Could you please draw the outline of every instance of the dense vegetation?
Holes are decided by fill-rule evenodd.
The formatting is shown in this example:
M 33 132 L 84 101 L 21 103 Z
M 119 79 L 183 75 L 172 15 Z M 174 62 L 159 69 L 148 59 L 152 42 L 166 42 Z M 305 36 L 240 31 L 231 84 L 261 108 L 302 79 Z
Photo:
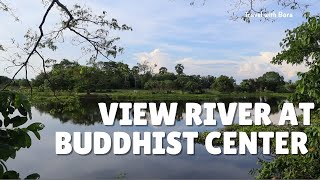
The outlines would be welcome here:
M 12 92 L 0 92 L 0 113 L 2 117 L 0 120 L 0 179 L 19 179 L 20 177 L 19 173 L 11 169 L 8 169 L 5 163 L 9 158 L 15 159 L 16 153 L 22 148 L 29 148 L 32 143 L 31 138 L 28 132 L 33 132 L 36 137 L 40 139 L 39 131 L 43 129 L 44 125 L 40 123 L 33 123 L 26 127 L 22 128 L 19 126 L 25 125 L 30 118 L 32 117 L 31 112 L 31 106 L 29 101 L 24 95 Z M 26 177 L 26 179 L 37 179 L 41 176 L 37 172 Z
M 281 128 L 277 126 L 255 126 L 241 127 L 234 125 L 223 129 L 223 131 L 242 131 L 246 132 L 257 131 L 272 131 L 293 130 L 304 131 L 308 136 L 308 145 L 309 153 L 305 155 L 278 155 L 269 161 L 259 160 L 261 167 L 253 172 L 257 178 L 265 179 L 270 178 L 320 178 L 320 135 L 319 120 L 320 88 L 320 50 L 319 46 L 320 36 L 320 17 L 306 14 L 306 22 L 296 28 L 286 31 L 286 36 L 280 45 L 283 49 L 271 62 L 278 64 L 285 62 L 291 64 L 306 64 L 311 69 L 307 72 L 297 74 L 300 78 L 296 84 L 285 82 L 282 76 L 275 72 L 268 72 L 255 79 L 245 79 L 238 85 L 232 77 L 224 76 L 219 77 L 191 75 L 185 75 L 183 65 L 179 64 L 175 67 L 176 73 L 168 72 L 166 67 L 159 68 L 159 73 L 153 73 L 154 67 L 144 63 L 130 68 L 126 64 L 118 62 L 95 62 L 98 55 L 107 56 L 116 56 L 117 52 L 121 52 L 123 48 L 119 48 L 113 44 L 118 38 L 109 39 L 109 29 L 130 30 L 129 26 L 119 25 L 115 19 L 109 22 L 105 20 L 105 11 L 101 16 L 92 15 L 93 11 L 84 10 L 78 5 L 71 13 L 59 0 L 52 0 L 48 5 L 42 22 L 39 27 L 41 34 L 25 34 L 26 41 L 24 49 L 27 53 L 27 59 L 23 59 L 20 70 L 25 68 L 27 72 L 28 63 L 32 55 L 38 56 L 45 62 L 38 49 L 45 48 L 55 50 L 59 41 L 63 40 L 62 32 L 69 30 L 79 35 L 78 29 L 84 30 L 84 34 L 80 34 L 87 42 L 93 45 L 92 49 L 84 47 L 87 52 L 93 52 L 90 66 L 85 66 L 65 59 L 59 63 L 53 65 L 50 72 L 42 73 L 32 80 L 31 85 L 41 91 L 51 90 L 56 91 L 83 92 L 88 93 L 102 91 L 108 91 L 112 89 L 146 89 L 155 92 L 162 92 L 169 93 L 174 90 L 179 90 L 191 93 L 202 93 L 209 89 L 221 92 L 289 92 L 295 92 L 291 99 L 294 102 L 310 101 L 315 103 L 317 108 L 313 115 L 312 126 L 308 127 L 302 126 L 293 127 L 287 126 Z M 28 132 L 33 132 L 39 138 L 39 131 L 44 127 L 39 122 L 22 128 L 31 116 L 30 109 L 30 102 L 21 94 L 3 91 L 0 95 L 0 111 L 1 115 L 0 124 L 0 179 L 6 178 L 19 179 L 19 175 L 16 171 L 8 169 L 5 164 L 7 158 L 14 158 L 17 151 L 22 148 L 27 148 L 31 146 L 31 140 Z M 59 29 L 54 29 L 44 34 L 42 27 L 48 14 L 53 6 L 57 6 L 62 15 Z M 13 82 L 10 86 L 11 90 L 20 89 L 31 86 L 28 80 L 20 79 Z M 60 102 L 50 104 L 49 109 L 59 106 L 58 111 L 51 114 L 59 115 L 66 112 L 68 106 L 61 106 Z M 4 86 L 12 81 L 8 78 L 0 75 L 0 86 Z M 283 1 L 278 1 L 281 5 L 291 7 L 293 10 L 298 3 L 288 4 Z M 78 100 L 71 100 L 70 108 L 81 109 L 77 104 Z M 0 0 L 1 10 L 11 12 L 11 10 Z M 26 178 L 35 179 L 41 177 L 37 174 L 32 174 Z M 203 132 L 202 137 L 198 139 L 199 143 L 207 134 Z M 252 5 L 253 1 L 249 1 L 251 6 L 250 12 L 254 11 Z M 24 56 L 17 53 L 18 60 Z M 91 27 L 94 32 L 90 32 L 88 28 L 81 27 Z M 99 27 L 94 29 L 93 24 Z M 4 49 L 0 44 L 0 50 Z M 48 106 L 42 106 L 44 110 Z M 244 21 L 250 22 L 249 18 Z M 75 119 L 74 114 L 70 114 Z
M 90 66 L 86 66 L 64 59 L 60 63 L 52 65 L 52 70 L 47 73 L 41 73 L 36 78 L 31 81 L 32 86 L 43 92 L 47 90 L 77 92 L 85 92 L 89 94 L 92 92 L 106 92 L 113 89 L 145 89 L 154 92 L 162 92 L 169 93 L 174 90 L 180 90 L 185 92 L 201 94 L 208 90 L 230 93 L 231 92 L 293 92 L 296 86 L 290 81 L 285 83 L 283 76 L 276 72 L 267 72 L 260 77 L 253 79 L 245 79 L 238 86 L 233 78 L 223 75 L 218 77 L 194 75 L 187 75 L 183 73 L 184 68 L 182 64 L 175 65 L 176 74 L 168 71 L 166 67 L 159 67 L 159 73 L 153 73 L 154 69 L 146 63 L 140 64 L 131 68 L 126 63 L 110 61 L 106 62 L 97 62 Z M 18 79 L 12 86 L 13 88 L 28 87 L 26 80 Z M 0 85 L 10 81 L 10 79 L 6 77 L 0 77 Z
M 320 51 L 319 47 L 320 35 L 320 16 L 312 16 L 308 13 L 305 14 L 306 22 L 292 30 L 286 30 L 286 36 L 280 44 L 283 50 L 275 57 L 273 58 L 272 63 L 279 64 L 286 62 L 290 64 L 305 64 L 309 67 L 309 71 L 302 73 L 297 73 L 300 78 L 297 82 L 296 90 L 290 99 L 294 102 L 315 102 L 315 109 L 312 114 L 311 126 L 306 126 L 300 125 L 295 127 L 290 125 L 284 126 L 250 126 L 240 127 L 237 125 L 233 125 L 220 130 L 223 131 L 240 131 L 249 133 L 258 131 L 269 131 L 273 132 L 278 131 L 304 131 L 308 137 L 307 147 L 309 152 L 305 155 L 300 154 L 296 155 L 276 155 L 270 160 L 260 159 L 259 162 L 261 167 L 252 171 L 256 178 L 261 179 L 268 179 L 272 178 L 281 179 L 320 179 L 320 120 L 319 116 L 320 110 L 320 59 Z M 198 140 L 199 143 L 202 143 L 208 132 L 204 132 Z M 222 142 L 212 142 L 218 145 Z

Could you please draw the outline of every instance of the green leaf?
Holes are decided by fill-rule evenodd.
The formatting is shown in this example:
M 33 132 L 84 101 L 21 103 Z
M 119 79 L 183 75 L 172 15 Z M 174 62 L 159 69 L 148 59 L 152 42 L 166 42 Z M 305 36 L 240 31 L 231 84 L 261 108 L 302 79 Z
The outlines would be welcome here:
M 4 171 L 4 169 L 1 163 L 0 166 L 0 178 L 2 179 Z
M 41 137 L 38 131 L 33 131 L 34 134 L 37 138 L 39 141 L 41 138 Z
M 15 159 L 16 155 L 16 151 L 13 151 L 11 155 L 10 154 L 10 158 Z
M 33 131 L 38 131 L 42 130 L 45 126 L 41 123 L 34 123 L 30 125 L 27 127 L 28 130 Z
M 32 144 L 32 141 L 29 135 L 27 134 L 29 133 L 25 133 L 24 136 L 25 140 L 25 144 L 27 148 L 30 148 Z
M 12 113 L 16 110 L 14 108 L 10 106 L 9 108 L 8 106 L 8 110 L 9 114 L 14 114 Z
M 7 117 L 5 117 L 4 120 L 4 126 L 7 127 L 10 123 L 10 119 Z
M 14 148 L 11 146 L 7 144 L 0 144 L 0 159 L 8 159 L 6 158 L 10 157 L 11 154 L 15 152 Z
M 24 116 L 27 116 L 27 111 L 23 108 L 25 107 L 20 106 L 18 109 L 19 113 Z
M 13 125 L 13 127 L 17 127 L 22 125 L 27 122 L 28 118 L 26 117 L 15 116 L 15 117 L 11 119 L 11 121 Z
M 38 131 L 42 130 L 45 126 L 41 123 L 34 123 L 30 125 L 26 128 L 31 131 L 32 131 L 39 140 L 41 139 L 39 138 L 41 138 L 39 133 Z
M 19 179 L 19 173 L 18 173 L 15 171 L 8 171 L 3 174 L 3 179 Z
M 40 179 L 40 175 L 36 173 L 28 175 L 25 179 Z

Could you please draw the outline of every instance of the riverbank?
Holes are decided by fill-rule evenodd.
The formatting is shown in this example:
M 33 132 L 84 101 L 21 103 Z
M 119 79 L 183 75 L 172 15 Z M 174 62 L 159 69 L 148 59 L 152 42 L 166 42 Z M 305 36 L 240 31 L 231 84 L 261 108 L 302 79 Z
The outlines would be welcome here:
M 208 92 L 201 94 L 192 94 L 184 92 L 178 91 L 173 91 L 169 93 L 161 92 L 154 92 L 146 90 L 112 90 L 114 91 L 106 92 L 92 93 L 89 95 L 85 93 L 63 92 L 56 92 L 56 95 L 52 92 L 39 92 L 35 91 L 32 95 L 33 96 L 29 95 L 31 100 L 34 102 L 41 102 L 49 100 L 53 98 L 56 99 L 63 99 L 61 100 L 69 99 L 73 97 L 88 99 L 92 99 L 101 98 L 106 100 L 115 101 L 213 101 L 219 98 L 239 98 L 262 97 L 281 97 L 286 98 L 290 96 L 290 93 L 280 93 L 266 92 L 244 93 L 233 92 L 231 93 Z

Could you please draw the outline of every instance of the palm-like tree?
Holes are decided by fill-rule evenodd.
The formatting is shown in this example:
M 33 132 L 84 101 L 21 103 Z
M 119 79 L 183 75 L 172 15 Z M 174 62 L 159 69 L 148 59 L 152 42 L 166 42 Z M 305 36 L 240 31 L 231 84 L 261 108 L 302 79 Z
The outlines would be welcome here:
M 175 67 L 175 69 L 178 75 L 182 75 L 183 74 L 184 66 L 181 64 L 177 64 Z

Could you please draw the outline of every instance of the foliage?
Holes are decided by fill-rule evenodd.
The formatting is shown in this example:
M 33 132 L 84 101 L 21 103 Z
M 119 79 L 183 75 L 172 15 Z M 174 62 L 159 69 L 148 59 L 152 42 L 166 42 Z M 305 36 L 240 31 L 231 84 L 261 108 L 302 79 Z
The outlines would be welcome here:
M 308 137 L 307 147 L 309 151 L 306 155 L 299 154 L 297 155 L 275 155 L 270 162 L 270 159 L 259 158 L 258 162 L 261 167 L 257 169 L 253 169 L 250 173 L 254 175 L 258 179 L 269 179 L 273 178 L 280 179 L 320 179 L 320 150 L 319 152 L 320 144 L 320 121 L 317 117 L 313 117 L 312 122 L 313 126 L 302 126 L 304 125 L 294 126 L 289 125 L 283 126 L 272 125 L 266 126 L 265 125 L 259 126 L 242 126 L 235 124 L 230 126 L 226 126 L 219 131 L 224 132 L 232 131 L 239 132 L 245 132 L 248 134 L 251 132 L 273 132 L 288 131 L 286 132 L 295 131 L 301 131 L 306 133 Z M 209 132 L 204 132 L 199 134 L 199 136 L 196 140 L 197 143 L 204 144 L 205 139 Z M 223 136 L 222 138 L 216 139 L 211 143 L 216 146 L 223 146 Z M 271 151 L 274 155 L 275 151 L 275 141 L 273 138 L 271 141 Z M 258 145 L 262 147 L 262 141 L 258 141 Z M 238 145 L 239 140 L 237 137 L 236 141 L 236 145 Z M 290 149 L 290 146 L 287 147 Z
M 24 125 L 28 122 L 28 118 L 32 119 L 31 110 L 31 106 L 28 99 L 24 95 L 12 92 L 5 92 L 1 91 L 0 94 L 0 112 L 3 118 L 0 121 L 0 163 L 0 179 L 18 179 L 20 174 L 12 170 L 8 170 L 4 163 L 10 158 L 14 159 L 16 157 L 16 153 L 22 148 L 29 148 L 32 144 L 30 135 L 27 133 L 32 132 L 39 140 L 40 138 L 39 131 L 43 129 L 44 125 L 40 123 L 34 123 L 26 127 L 22 128 L 20 126 Z M 37 174 L 32 174 L 26 178 L 36 179 L 41 176 Z
M 41 73 L 34 79 L 31 82 L 34 87 L 43 92 L 48 90 L 59 91 L 77 92 L 80 93 L 84 92 L 88 94 L 95 92 L 105 92 L 111 89 L 146 89 L 159 92 L 160 91 L 169 92 L 173 90 L 179 90 L 190 93 L 195 94 L 203 93 L 212 89 L 221 92 L 243 92 L 247 93 L 252 92 L 261 92 L 265 91 L 280 92 L 293 92 L 296 85 L 290 82 L 285 82 L 280 74 L 275 72 L 267 72 L 260 77 L 253 79 L 244 79 L 238 86 L 232 77 L 225 76 L 223 75 L 217 78 L 213 76 L 187 75 L 183 73 L 183 66 L 177 65 L 179 74 L 170 73 L 166 67 L 162 67 L 159 69 L 159 73 L 153 73 L 151 69 L 147 64 L 134 66 L 130 69 L 128 64 L 112 61 L 104 62 L 100 61 L 90 65 L 81 65 L 78 63 L 63 59 L 61 62 L 53 65 L 52 70 L 46 73 Z M 23 79 L 18 79 L 10 86 L 15 89 L 20 88 L 28 88 L 28 83 Z M 140 67 L 145 65 L 149 67 L 144 68 Z
M 270 72 L 267 72 L 257 79 L 257 81 L 258 85 L 261 90 L 267 90 L 275 92 L 278 92 L 280 88 L 284 86 L 285 84 L 284 79 L 285 78 L 278 73 L 273 71 Z
M 174 87 L 174 82 L 170 80 L 159 81 L 155 80 L 155 81 L 152 80 L 145 83 L 145 89 L 149 89 L 157 91 L 163 91 L 170 92 Z
M 258 84 L 255 79 L 245 79 L 240 83 L 240 86 L 239 87 L 241 91 L 246 92 L 253 92 L 257 90 Z
M 184 66 L 181 64 L 177 64 L 175 67 L 176 72 L 178 75 L 182 75 L 183 74 Z
M 313 66 L 318 64 L 320 56 L 319 45 L 318 43 L 320 38 L 320 16 L 310 16 L 310 13 L 305 13 L 304 17 L 305 17 L 306 21 L 299 26 L 291 30 L 286 30 L 286 37 L 281 41 L 280 45 L 283 50 L 279 53 L 273 58 L 272 63 L 277 64 L 281 64 L 284 62 L 295 65 L 304 63 L 309 66 Z
M 203 92 L 200 85 L 197 83 L 193 81 L 188 81 L 185 85 L 184 90 L 185 90 L 192 93 L 197 93 L 195 92 L 201 93 Z
M 10 79 L 9 78 L 4 76 L 0 76 L 0 87 L 4 86 L 6 83 L 10 82 Z
M 294 94 L 290 99 L 294 102 L 315 102 L 315 110 L 319 112 L 320 92 L 319 83 L 320 75 L 319 77 L 320 68 L 319 64 L 320 56 L 319 46 L 320 34 L 320 20 L 319 16 L 312 16 L 308 13 L 305 14 L 306 22 L 292 30 L 286 30 L 286 36 L 279 45 L 284 49 L 273 58 L 272 63 L 277 64 L 281 64 L 285 62 L 292 65 L 303 64 L 307 65 L 310 69 L 304 73 L 298 73 L 299 79 L 296 83 L 296 90 Z M 306 155 L 276 155 L 275 158 L 270 161 L 260 160 L 259 162 L 261 166 L 260 168 L 252 172 L 259 179 L 279 178 L 284 179 L 304 179 L 308 178 L 313 179 L 319 179 L 320 177 L 320 131 L 319 114 L 315 113 L 312 117 L 312 126 L 302 127 L 298 131 L 303 131 L 307 134 L 308 138 L 307 146 L 309 151 Z M 278 76 L 277 81 L 281 80 Z M 297 128 L 292 126 L 289 128 Z
M 306 22 L 292 30 L 286 30 L 286 36 L 280 44 L 283 49 L 277 56 L 273 58 L 272 63 L 279 64 L 285 62 L 292 65 L 303 64 L 307 65 L 311 69 L 304 73 L 298 73 L 299 79 L 294 85 L 290 82 L 286 84 L 292 86 L 297 86 L 294 94 L 290 99 L 294 102 L 315 102 L 316 111 L 319 112 L 320 94 L 319 88 L 320 80 L 320 66 L 319 62 L 320 58 L 320 51 L 319 47 L 320 35 L 320 20 L 319 16 L 312 16 L 308 13 L 305 14 Z M 320 140 L 320 126 L 319 113 L 315 113 L 312 119 L 312 125 L 308 127 L 302 126 L 295 127 L 291 126 L 287 127 L 292 131 L 296 130 L 305 132 L 307 134 L 308 138 L 307 146 L 309 151 L 306 155 L 276 155 L 271 161 L 260 159 L 259 161 L 260 167 L 252 172 L 256 178 L 261 179 L 279 178 L 284 179 L 304 179 L 308 178 L 313 179 L 320 179 Z M 270 90 L 281 89 L 276 85 L 280 84 L 284 84 L 283 80 L 280 76 L 273 72 L 274 73 L 268 73 L 257 79 L 257 82 L 261 84 L 260 87 Z M 281 128 L 276 126 L 267 127 L 261 126 L 262 129 L 258 129 L 254 126 L 250 127 L 238 127 L 234 125 L 232 130 L 249 132 L 271 130 L 267 128 L 274 128 L 273 131 L 281 131 Z M 200 143 L 206 137 L 206 133 L 203 133 L 199 139 Z M 248 83 L 243 83 L 242 87 L 248 88 Z M 227 130 L 228 128 L 223 129 Z
M 213 88 L 214 89 L 220 92 L 232 92 L 235 88 L 235 80 L 231 77 L 226 76 L 222 75 L 221 76 L 217 78 L 212 86 Z
M 305 155 L 300 154 L 296 155 L 277 155 L 272 161 L 268 161 L 260 160 L 261 167 L 253 172 L 256 176 L 257 179 L 268 179 L 272 178 L 287 179 L 320 179 L 320 150 L 319 152 L 320 144 L 320 126 L 312 126 L 304 129 L 308 137 L 307 145 L 309 152 Z
M 165 67 L 161 67 L 159 70 L 159 74 L 166 74 L 168 71 L 169 70 Z
M 306 101 L 315 103 L 315 110 L 319 112 L 320 92 L 319 83 L 320 75 L 319 77 L 320 68 L 319 64 L 320 56 L 319 46 L 320 36 L 320 16 L 312 16 L 308 13 L 305 14 L 306 22 L 292 30 L 286 30 L 286 36 L 280 44 L 283 50 L 275 57 L 273 58 L 272 63 L 279 64 L 285 62 L 292 65 L 303 64 L 307 65 L 310 69 L 304 73 L 298 73 L 299 79 L 296 83 L 296 90 L 294 94 L 290 99 L 294 102 L 302 102 Z M 261 167 L 252 172 L 259 179 L 281 178 L 282 179 L 320 179 L 320 126 L 319 113 L 316 113 L 312 117 L 312 126 L 300 127 L 299 131 L 304 131 L 308 137 L 307 147 L 309 152 L 305 155 L 300 154 L 296 155 L 277 155 L 270 161 L 262 160 L 258 161 Z M 281 78 L 274 76 L 278 83 Z M 290 126 L 291 130 L 297 127 Z M 273 80 L 274 84 L 273 85 L 277 84 Z
M 286 30 L 286 36 L 279 45 L 284 49 L 275 57 L 274 57 L 272 62 L 277 64 L 281 64 L 284 62 L 294 64 L 304 64 L 309 67 L 309 71 L 302 73 L 298 73 L 299 79 L 296 83 L 297 88 L 295 94 L 291 97 L 292 101 L 296 102 L 305 101 L 313 101 L 316 105 L 317 108 L 319 108 L 320 98 L 319 84 L 320 64 L 320 51 L 319 47 L 320 33 L 320 16 L 310 16 L 310 13 L 306 13 L 305 16 L 306 21 L 302 24 L 292 30 Z
M 320 66 L 312 66 L 310 70 L 308 72 L 304 73 L 298 73 L 299 78 L 301 79 L 297 81 L 297 85 L 296 90 L 292 97 L 291 98 L 292 101 L 297 102 L 306 101 L 310 101 L 314 102 L 316 107 L 319 108 L 320 102 L 320 72 Z M 318 108 L 317 110 L 319 112 L 320 112 Z

